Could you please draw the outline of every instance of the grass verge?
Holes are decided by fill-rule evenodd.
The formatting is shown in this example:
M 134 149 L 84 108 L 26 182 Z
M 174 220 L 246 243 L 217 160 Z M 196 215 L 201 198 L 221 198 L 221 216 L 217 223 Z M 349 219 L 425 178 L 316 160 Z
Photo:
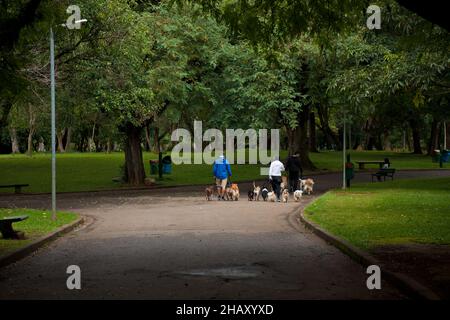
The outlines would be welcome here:
M 25 232 L 26 240 L 7 240 L 0 238 L 0 256 L 11 252 L 29 244 L 35 240 L 44 236 L 52 232 L 65 225 L 75 221 L 78 217 L 78 215 L 74 213 L 68 213 L 58 212 L 56 221 L 51 221 L 51 213 L 47 211 L 26 209 L 0 209 L 0 218 L 24 215 L 30 216 L 27 220 L 13 224 L 13 229 Z
M 401 180 L 392 182 L 356 185 L 351 190 L 345 191 L 336 190 L 329 192 L 314 202 L 305 209 L 305 214 L 307 218 L 333 234 L 346 240 L 358 247 L 369 251 L 377 246 L 418 243 L 423 244 L 450 244 L 450 178 L 441 178 L 439 179 Z

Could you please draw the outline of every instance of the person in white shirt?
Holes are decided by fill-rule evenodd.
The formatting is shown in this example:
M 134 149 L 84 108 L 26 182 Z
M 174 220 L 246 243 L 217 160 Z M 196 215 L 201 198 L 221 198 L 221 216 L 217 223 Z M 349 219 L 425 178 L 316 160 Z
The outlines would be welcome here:
M 280 185 L 281 187 L 282 178 L 281 180 L 282 172 L 286 170 L 285 169 L 283 163 L 276 158 L 271 164 L 269 171 L 269 178 L 273 189 L 277 197 L 277 201 L 280 202 L 281 200 L 281 190 Z

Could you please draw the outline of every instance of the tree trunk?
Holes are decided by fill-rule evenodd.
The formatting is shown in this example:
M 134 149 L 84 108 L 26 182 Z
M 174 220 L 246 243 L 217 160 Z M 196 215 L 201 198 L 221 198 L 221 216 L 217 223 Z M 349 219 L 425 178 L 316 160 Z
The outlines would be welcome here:
M 449 149 L 450 137 L 450 123 L 448 123 L 446 122 L 446 143 L 447 145 L 443 147 Z
M 65 151 L 68 152 L 70 151 L 71 147 L 72 130 L 70 127 L 68 127 L 66 132 Z
M 159 136 L 159 129 L 160 128 L 156 127 L 154 129 L 154 151 L 159 154 L 161 152 L 161 148 Z
M 65 133 L 65 129 L 64 129 L 57 133 L 57 134 L 58 152 L 63 153 L 65 152 L 65 150 L 63 141 Z
M 145 133 L 146 141 L 145 148 L 147 152 L 150 152 L 151 150 L 151 142 L 149 126 L 147 124 L 145 127 Z
M 433 116 L 433 120 L 431 125 L 431 129 L 430 136 L 427 149 L 427 155 L 432 155 L 433 151 L 439 148 L 439 123 Z
M 109 137 L 107 140 L 106 147 L 106 151 L 109 155 L 111 152 L 112 147 L 111 143 L 111 139 Z
M 421 146 L 421 142 L 420 129 L 418 121 L 415 119 L 411 119 L 410 121 L 410 125 L 412 130 L 413 142 L 413 153 L 416 154 L 423 154 L 423 152 Z
M 384 130 L 383 137 L 383 149 L 386 151 L 392 151 L 392 147 L 390 139 L 390 135 L 388 130 Z
M 35 131 L 35 127 L 36 119 L 34 111 L 31 103 L 30 102 L 28 106 L 29 116 L 29 132 L 27 140 L 27 155 L 31 157 L 33 152 L 33 138 Z
M 137 186 L 139 185 L 143 185 L 145 181 L 145 171 L 143 161 L 142 151 L 141 146 L 141 136 L 142 128 L 138 128 L 128 123 L 125 127 L 126 140 L 125 143 L 125 162 L 126 182 L 131 185 Z
M 328 109 L 322 105 L 318 105 L 317 108 L 319 118 L 320 122 L 320 128 L 323 133 L 326 140 L 328 149 L 341 149 L 341 147 L 339 139 L 332 130 L 329 125 L 329 120 Z
M 297 128 L 293 129 L 287 128 L 287 132 L 292 131 L 287 135 L 291 137 L 290 139 L 289 154 L 291 155 L 297 151 L 299 152 L 302 168 L 305 170 L 315 170 L 316 168 L 309 156 L 309 149 L 310 143 L 308 137 L 308 129 L 307 125 L 309 120 L 310 114 L 310 106 L 304 106 L 302 110 L 298 115 L 298 124 Z
M 17 132 L 15 128 L 11 128 L 10 130 L 11 148 L 13 154 L 21 153 L 20 152 L 19 145 L 17 136 Z
M 33 141 L 34 129 L 33 131 L 30 129 L 27 140 L 27 155 L 31 157 L 33 152 Z
M 309 144 L 310 150 L 310 152 L 317 153 L 319 152 L 317 148 L 317 141 L 316 126 L 316 122 L 315 113 L 313 112 L 310 113 L 309 122 L 309 138 L 310 146 Z
M 95 142 L 95 138 L 96 124 L 94 123 L 92 130 L 91 135 L 88 139 L 88 144 L 89 152 L 96 152 L 97 148 L 97 146 Z

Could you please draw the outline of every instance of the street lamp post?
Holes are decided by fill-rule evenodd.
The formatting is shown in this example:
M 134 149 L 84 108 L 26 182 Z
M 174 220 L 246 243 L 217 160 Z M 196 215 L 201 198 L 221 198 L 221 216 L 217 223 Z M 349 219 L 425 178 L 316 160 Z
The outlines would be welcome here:
M 347 146 L 346 142 L 347 138 L 346 125 L 346 118 L 344 113 L 343 135 L 343 188 L 345 191 L 347 187 L 346 178 L 346 156 Z
M 52 154 L 52 163 L 51 167 L 52 173 L 52 220 L 56 220 L 56 105 L 55 82 L 55 56 L 54 35 L 52 27 L 50 29 L 50 56 L 51 90 L 51 132 Z M 86 18 L 81 20 L 77 20 L 73 23 L 78 24 L 83 22 L 87 22 Z M 67 25 L 63 23 L 62 27 L 67 27 Z
M 53 30 L 54 29 L 50 28 L 50 56 L 51 78 L 51 132 L 52 154 L 52 207 L 52 220 L 56 220 L 56 118 L 55 95 L 55 77 L 54 54 L 54 35 Z

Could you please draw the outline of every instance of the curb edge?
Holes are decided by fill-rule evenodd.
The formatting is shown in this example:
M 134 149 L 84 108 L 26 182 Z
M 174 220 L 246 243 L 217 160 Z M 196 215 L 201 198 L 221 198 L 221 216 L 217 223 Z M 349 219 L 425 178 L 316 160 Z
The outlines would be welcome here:
M 382 272 L 387 280 L 411 298 L 425 300 L 442 300 L 436 293 L 405 274 L 391 271 L 386 268 L 386 266 L 373 256 L 361 250 L 344 240 L 331 234 L 307 219 L 304 215 L 304 210 L 300 208 L 299 222 L 303 223 L 307 229 L 309 229 L 315 234 L 327 242 L 331 244 L 347 255 L 352 259 L 365 267 L 372 265 L 384 266 Z
M 79 226 L 83 224 L 86 220 L 84 216 L 80 216 L 77 220 L 69 224 L 63 226 L 51 233 L 34 241 L 26 246 L 16 250 L 10 253 L 0 257 L 0 268 L 1 268 L 16 262 L 28 256 L 42 247 L 47 244 L 68 233 L 69 233 Z

